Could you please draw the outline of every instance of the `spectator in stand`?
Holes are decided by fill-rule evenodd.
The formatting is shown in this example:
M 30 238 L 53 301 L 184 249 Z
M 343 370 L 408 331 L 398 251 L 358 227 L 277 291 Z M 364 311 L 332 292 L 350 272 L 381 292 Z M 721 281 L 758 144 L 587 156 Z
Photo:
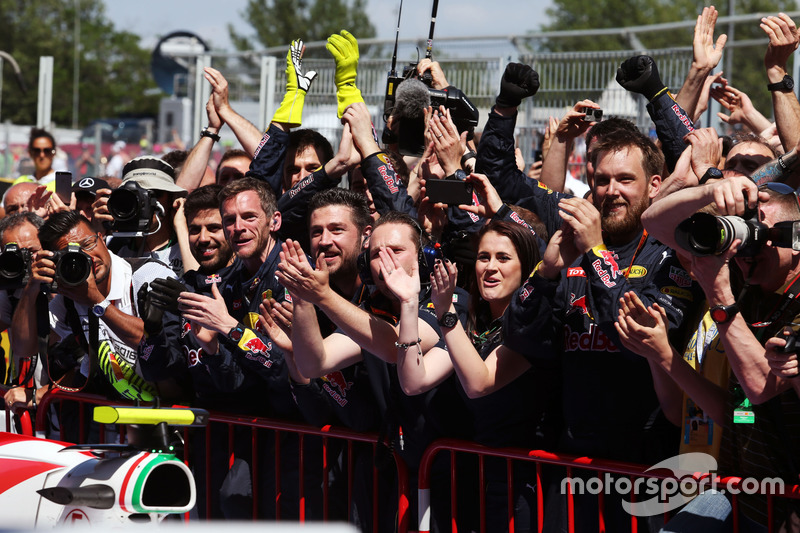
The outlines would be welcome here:
M 106 166 L 105 173 L 110 176 L 118 178 L 122 178 L 124 165 L 128 162 L 129 158 L 125 151 L 126 147 L 125 141 L 119 140 L 114 143 L 112 150 L 112 156 L 109 160 Z

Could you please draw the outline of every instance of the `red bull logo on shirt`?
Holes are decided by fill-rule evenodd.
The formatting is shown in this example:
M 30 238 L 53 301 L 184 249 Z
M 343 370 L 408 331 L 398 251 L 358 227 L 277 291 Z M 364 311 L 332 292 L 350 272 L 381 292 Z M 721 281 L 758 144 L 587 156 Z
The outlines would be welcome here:
M 339 371 L 335 371 L 326 375 L 322 378 L 323 382 L 323 388 L 339 406 L 343 407 L 347 405 L 346 392 L 352 387 L 353 383 L 347 381 L 343 373 Z
M 581 333 L 573 331 L 569 325 L 564 326 L 564 352 L 575 351 L 595 351 L 620 352 L 619 348 L 614 344 L 598 326 L 590 323 L 588 332 Z
M 570 308 L 567 312 L 568 315 L 576 311 L 583 315 L 588 315 L 588 312 L 586 304 L 586 295 L 579 297 L 581 298 L 576 298 L 574 293 L 571 293 L 569 302 Z

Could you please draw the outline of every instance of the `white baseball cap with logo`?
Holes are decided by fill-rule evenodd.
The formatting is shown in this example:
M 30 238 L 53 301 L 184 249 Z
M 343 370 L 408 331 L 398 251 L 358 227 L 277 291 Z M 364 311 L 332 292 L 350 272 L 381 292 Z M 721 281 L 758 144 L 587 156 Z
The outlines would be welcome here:
M 144 189 L 170 192 L 187 194 L 187 190 L 175 184 L 174 177 L 174 170 L 172 166 L 160 159 L 150 156 L 140 156 L 127 163 L 123 169 L 123 180 L 122 185 L 130 181 L 134 181 L 140 185 Z

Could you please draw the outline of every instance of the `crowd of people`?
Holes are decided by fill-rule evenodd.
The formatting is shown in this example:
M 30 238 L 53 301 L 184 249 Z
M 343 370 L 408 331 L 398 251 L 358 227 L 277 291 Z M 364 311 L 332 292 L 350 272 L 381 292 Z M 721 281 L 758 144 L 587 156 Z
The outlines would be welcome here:
M 336 152 L 320 133 L 301 128 L 304 98 L 316 75 L 302 70 L 303 41 L 293 41 L 286 58 L 287 93 L 264 133 L 230 107 L 224 74 L 206 67 L 208 124 L 186 158 L 137 157 L 124 165 L 121 182 L 87 175 L 76 180 L 68 197 L 25 179 L 6 191 L 0 232 L 4 253 L 23 257 L 28 268 L 17 277 L 3 274 L 6 291 L 0 292 L 0 327 L 10 329 L 13 386 L 4 395 L 8 410 L 34 410 L 50 390 L 95 392 L 117 400 L 188 404 L 218 412 L 342 427 L 378 433 L 383 446 L 401 456 L 415 481 L 423 450 L 439 436 L 466 439 L 485 446 L 533 449 L 652 465 L 679 453 L 703 452 L 719 460 L 719 474 L 758 478 L 777 477 L 794 486 L 800 472 L 800 385 L 797 355 L 784 349 L 800 321 L 800 253 L 794 221 L 800 221 L 800 108 L 786 64 L 800 43 L 800 31 L 785 13 L 761 19 L 769 41 L 763 65 L 774 108 L 765 115 L 715 71 L 726 37 L 714 38 L 717 11 L 710 6 L 697 17 L 692 66 L 677 96 L 664 85 L 652 57 L 636 55 L 619 66 L 617 82 L 646 99 L 658 139 L 654 142 L 626 119 L 585 120 L 599 105 L 584 99 L 546 128 L 542 163 L 521 162 L 514 137 L 518 105 L 538 92 L 540 77 L 529 65 L 510 63 L 481 135 L 463 126 L 455 106 L 388 112 L 382 145 L 357 85 L 358 41 L 345 30 L 328 38 L 335 65 L 338 113 L 344 127 Z M 248 433 L 235 433 L 233 457 L 226 456 L 228 431 L 217 431 L 190 451 L 213 461 L 193 460 L 200 492 L 213 492 L 202 516 L 241 518 L 252 514 L 252 456 L 281 458 L 282 518 L 297 517 L 298 472 L 303 471 L 307 502 L 318 501 L 322 484 L 346 484 L 345 450 L 330 450 L 334 472 L 326 480 L 312 467 L 322 461 L 318 440 L 265 432 L 255 445 Z M 537 476 L 543 493 L 545 530 L 598 531 L 598 497 L 576 494 L 572 518 L 561 483 L 566 472 L 517 463 L 510 496 L 505 462 L 485 462 L 487 530 L 507 531 L 509 498 L 513 501 L 515 531 L 532 531 L 537 525 Z M 371 468 L 379 468 L 384 485 L 379 531 L 393 529 L 392 466 L 356 446 L 352 521 L 371 530 Z M 665 526 L 638 522 L 641 531 L 727 531 L 733 518 L 730 504 L 719 493 L 705 492 Z M 449 521 L 449 460 L 434 463 L 433 529 L 445 530 Z M 576 139 L 585 144 L 588 193 L 580 197 L 565 191 L 568 159 Z M 767 531 L 766 498 L 753 494 L 738 500 L 739 531 Z M 276 516 L 274 460 L 258 462 L 259 517 Z M 712 97 L 727 109 L 722 120 L 745 130 L 729 137 L 695 126 Z M 628 531 L 631 521 L 616 493 L 604 496 L 606 531 Z M 415 73 L 437 92 L 455 91 L 438 63 L 423 58 Z M 226 152 L 214 173 L 207 163 L 224 124 L 234 132 L 242 148 Z M 477 528 L 469 491 L 459 485 L 459 529 Z M 775 526 L 795 527 L 799 516 L 788 500 L 780 500 L 772 513 Z M 78 442 L 77 411 L 65 409 L 53 420 Z M 45 156 L 55 145 L 51 135 L 31 135 L 30 156 Z M 472 201 L 428 197 L 439 179 Z M 409 153 L 402 137 L 418 127 L 423 153 Z M 474 464 L 458 464 L 460 480 L 477 480 Z

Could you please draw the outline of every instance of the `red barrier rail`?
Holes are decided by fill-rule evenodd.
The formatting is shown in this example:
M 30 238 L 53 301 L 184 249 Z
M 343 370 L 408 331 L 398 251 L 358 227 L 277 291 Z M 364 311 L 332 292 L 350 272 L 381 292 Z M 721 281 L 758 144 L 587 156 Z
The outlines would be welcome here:
M 486 532 L 486 516 L 483 461 L 486 456 L 506 459 L 508 502 L 508 533 L 514 533 L 513 483 L 513 462 L 517 460 L 536 463 L 537 531 L 542 532 L 544 524 L 544 502 L 542 478 L 542 465 L 565 466 L 567 477 L 572 477 L 573 469 L 595 471 L 599 476 L 606 473 L 628 476 L 633 484 L 633 478 L 648 478 L 667 479 L 674 478 L 670 474 L 646 471 L 651 467 L 638 464 L 553 453 L 539 450 L 509 449 L 492 449 L 474 443 L 451 439 L 440 439 L 431 444 L 424 453 L 419 470 L 418 498 L 419 506 L 419 533 L 430 533 L 431 508 L 430 497 L 432 464 L 437 454 L 444 451 L 451 453 L 451 464 L 455 464 L 455 453 L 475 454 L 479 457 L 480 533 Z M 732 492 L 733 522 L 734 532 L 739 533 L 737 496 L 743 487 L 743 479 L 739 477 L 724 477 L 714 476 L 714 486 Z M 783 492 L 767 493 L 768 530 L 772 533 L 774 525 L 774 501 L 775 497 L 800 499 L 800 485 L 784 487 Z M 569 532 L 575 533 L 575 512 L 572 485 L 568 483 L 567 505 Z M 606 531 L 601 490 L 598 495 L 598 502 L 600 531 Z M 456 490 L 452 490 L 450 503 L 451 517 L 455 517 L 458 506 Z M 708 474 L 697 472 L 692 477 L 697 481 L 706 480 L 711 481 Z M 639 519 L 631 514 L 631 531 L 636 533 Z M 457 484 L 456 472 L 452 471 L 451 487 Z M 452 531 L 458 531 L 454 518 Z M 665 511 L 664 523 L 670 516 Z M 631 497 L 635 496 L 632 490 Z
M 438 453 L 443 451 L 450 452 L 450 487 L 458 487 L 458 475 L 455 457 L 457 453 L 472 454 L 478 457 L 480 531 L 486 531 L 487 511 L 486 507 L 484 459 L 488 457 L 505 459 L 508 496 L 508 532 L 515 531 L 513 494 L 515 461 L 535 463 L 537 531 L 542 531 L 544 524 L 544 499 L 542 465 L 564 466 L 568 478 L 575 470 L 592 471 L 600 476 L 606 473 L 627 477 L 632 484 L 638 478 L 670 479 L 670 473 L 648 472 L 649 466 L 618 461 L 600 460 L 536 450 L 512 449 L 492 449 L 469 442 L 443 438 L 430 445 L 423 456 L 419 471 L 419 532 L 430 532 L 431 503 L 430 498 L 432 464 Z M 265 430 L 297 434 L 302 445 L 304 436 L 321 437 L 323 442 L 323 479 L 327 479 L 330 467 L 328 463 L 328 444 L 330 439 L 339 439 L 347 442 L 348 520 L 353 496 L 353 443 L 368 443 L 375 450 L 377 435 L 329 427 L 316 428 L 305 425 L 253 417 L 214 414 L 210 416 L 210 423 L 224 425 L 228 432 L 228 452 L 234 449 L 234 428 L 249 428 L 252 448 L 251 463 L 253 473 L 253 516 L 257 516 L 258 488 L 258 431 Z M 55 391 L 45 396 L 37 413 L 36 427 L 41 431 L 46 422 L 47 407 L 54 401 L 76 401 L 81 405 L 109 405 L 108 400 L 96 396 Z M 395 457 L 398 468 L 398 511 L 399 531 L 404 532 L 408 530 L 409 513 L 408 474 L 401 460 Z M 774 505 L 775 497 L 800 499 L 800 486 L 795 485 L 775 494 L 766 494 L 769 531 L 773 528 Z M 736 477 L 714 477 L 714 485 L 721 489 L 742 491 L 743 479 Z M 377 469 L 373 464 L 372 531 L 379 531 L 377 505 L 378 496 Z M 572 485 L 568 484 L 566 494 L 569 531 L 574 532 L 575 503 Z M 455 518 L 458 510 L 457 491 L 452 489 L 450 499 L 451 529 L 456 532 L 459 526 Z M 302 485 L 304 464 L 300 453 L 300 521 L 306 518 L 305 490 Z M 280 513 L 280 450 L 276 448 L 276 510 Z M 601 532 L 606 530 L 602 490 L 598 495 L 598 520 Z M 329 488 L 326 482 L 323 486 L 323 521 L 329 518 Z M 734 531 L 738 532 L 738 498 L 734 493 L 732 499 Z M 630 531 L 636 531 L 641 519 L 630 515 Z M 207 427 L 204 434 L 207 451 L 211 444 L 211 428 Z M 80 409 L 80 434 L 85 434 L 84 409 Z M 696 473 L 691 477 L 698 481 L 708 479 L 708 474 Z M 190 447 L 189 428 L 184 431 L 186 450 Z M 210 487 L 210 469 L 207 461 L 205 485 Z M 210 491 L 206 490 L 206 510 L 210 509 Z M 670 515 L 664 512 L 664 522 Z M 117 405 L 125 402 L 113 402 Z
M 210 413 L 208 426 L 204 429 L 205 449 L 205 489 L 206 516 L 211 517 L 211 440 L 212 424 L 224 425 L 228 432 L 228 454 L 232 457 L 234 446 L 234 429 L 239 428 L 249 428 L 251 449 L 250 462 L 252 477 L 252 516 L 258 518 L 259 458 L 258 454 L 259 430 L 270 430 L 275 432 L 275 469 L 276 519 L 280 520 L 281 478 L 281 455 L 279 445 L 280 433 L 295 434 L 299 440 L 299 521 L 305 521 L 307 512 L 305 488 L 303 484 L 305 467 L 303 449 L 304 437 L 320 437 L 322 441 L 322 479 L 327 481 L 330 470 L 329 457 L 330 441 L 334 439 L 346 443 L 347 465 L 347 493 L 348 519 L 351 519 L 354 474 L 353 465 L 354 443 L 370 444 L 374 458 L 379 443 L 377 434 L 356 432 L 351 430 L 326 426 L 319 428 L 301 424 L 263 418 Z M 52 390 L 42 400 L 37 411 L 36 426 L 39 431 L 46 426 L 47 411 L 53 402 L 77 402 L 79 415 L 79 435 L 87 435 L 84 406 L 99 405 L 133 405 L 125 402 L 110 402 L 101 396 Z M 402 533 L 409 530 L 409 480 L 406 466 L 397 455 L 393 453 L 397 471 L 397 530 Z M 378 468 L 372 463 L 372 531 L 379 531 L 378 489 L 379 485 Z M 322 484 L 322 520 L 328 522 L 330 501 L 328 482 Z M 185 428 L 183 434 L 186 452 L 190 449 L 191 428 Z M 60 438 L 64 441 L 64 425 L 60 424 Z M 100 443 L 104 442 L 103 426 L 100 426 Z M 189 465 L 189 453 L 185 453 L 184 462 Z

